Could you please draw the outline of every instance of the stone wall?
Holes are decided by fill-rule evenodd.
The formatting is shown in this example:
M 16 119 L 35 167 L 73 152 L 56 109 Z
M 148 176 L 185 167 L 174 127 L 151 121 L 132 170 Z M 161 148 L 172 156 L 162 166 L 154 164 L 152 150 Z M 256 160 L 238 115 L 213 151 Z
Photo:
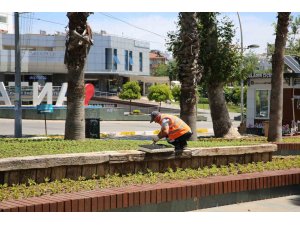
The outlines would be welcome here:
M 76 179 L 81 176 L 85 177 L 88 179 L 95 175 L 102 177 L 108 174 L 124 174 L 140 172 L 147 172 L 148 169 L 154 172 L 163 172 L 170 168 L 174 169 L 179 168 L 201 168 L 215 164 L 218 166 L 223 165 L 227 165 L 230 163 L 248 163 L 262 161 L 271 161 L 273 152 L 277 150 L 276 144 L 261 144 L 263 145 L 249 146 L 221 147 L 207 148 L 193 148 L 183 151 L 181 155 L 177 155 L 173 152 L 169 153 L 160 153 L 154 154 L 137 151 L 119 151 L 67 154 L 49 155 L 11 158 L 0 159 L 0 184 L 6 183 L 10 185 L 20 183 L 26 183 L 29 178 L 34 180 L 38 183 L 44 182 L 46 177 L 52 180 L 67 178 Z

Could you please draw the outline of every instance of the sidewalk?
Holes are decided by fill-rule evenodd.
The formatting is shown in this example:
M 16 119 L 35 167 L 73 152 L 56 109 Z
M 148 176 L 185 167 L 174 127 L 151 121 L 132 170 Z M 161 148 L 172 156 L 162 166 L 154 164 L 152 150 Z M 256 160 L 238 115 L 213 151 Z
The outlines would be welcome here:
M 195 210 L 194 212 L 300 212 L 300 196 L 298 195 L 292 195 L 290 196 L 282 197 L 263 200 L 242 203 L 229 205 L 203 209 L 199 210 Z

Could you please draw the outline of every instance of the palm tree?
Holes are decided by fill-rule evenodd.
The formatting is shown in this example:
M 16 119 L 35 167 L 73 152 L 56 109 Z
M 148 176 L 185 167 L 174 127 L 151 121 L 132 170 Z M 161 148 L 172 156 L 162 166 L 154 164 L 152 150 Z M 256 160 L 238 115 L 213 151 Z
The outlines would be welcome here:
M 69 25 L 68 23 L 69 31 L 66 40 L 66 46 L 64 63 L 66 64 L 68 71 L 67 77 L 68 79 L 67 104 L 67 110 L 65 128 L 65 139 L 72 140 L 79 140 L 85 138 L 85 118 L 84 99 L 85 95 L 84 78 L 84 73 L 83 71 L 88 53 L 91 45 L 92 45 L 92 33 L 87 21 L 88 16 L 92 13 L 88 12 L 68 12 L 67 16 L 69 19 Z
M 287 40 L 290 12 L 279 12 L 277 17 L 278 17 L 276 32 L 275 47 L 275 51 L 272 57 L 272 68 L 271 89 L 270 112 L 270 120 L 268 136 L 268 141 L 280 141 L 282 138 L 282 122 L 283 100 L 283 78 L 284 58 L 285 48 Z
M 217 13 L 213 12 L 201 12 L 196 14 L 200 21 L 199 34 L 201 42 L 200 48 L 199 63 L 203 68 L 203 73 L 201 82 L 204 82 L 207 86 L 209 103 L 213 125 L 214 133 L 216 137 L 236 137 L 240 136 L 238 132 L 233 127 L 226 104 L 223 88 L 226 83 L 234 81 L 238 72 L 240 57 L 237 50 L 232 43 L 234 35 L 233 24 L 225 17 L 220 25 L 217 19 Z
M 175 34 L 169 34 L 170 42 L 170 47 L 176 60 L 178 68 L 178 76 L 181 83 L 180 110 L 180 116 L 191 128 L 193 132 L 193 136 L 189 140 L 197 140 L 196 123 L 196 116 L 197 96 L 197 83 L 201 78 L 201 73 L 197 63 L 198 59 L 199 49 L 199 38 L 197 28 L 197 22 L 196 13 L 192 12 L 180 12 L 179 15 L 179 20 L 178 25 L 179 29 L 179 33 Z

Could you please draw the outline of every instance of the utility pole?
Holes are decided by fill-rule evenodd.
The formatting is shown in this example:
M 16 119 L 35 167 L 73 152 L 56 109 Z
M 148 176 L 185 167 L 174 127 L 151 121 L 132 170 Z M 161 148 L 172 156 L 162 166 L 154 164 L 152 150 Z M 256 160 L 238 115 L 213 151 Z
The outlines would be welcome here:
M 244 58 L 243 53 L 244 55 L 244 49 L 260 48 L 259 47 L 259 45 L 253 44 L 248 46 L 244 48 L 243 43 L 243 34 L 242 25 L 239 13 L 237 12 L 238 19 L 240 28 L 240 36 L 241 40 L 240 45 L 241 45 L 240 52 L 242 61 L 242 65 L 241 70 L 241 72 L 244 66 Z M 244 119 L 244 79 L 245 78 L 241 77 L 241 113 L 241 119 L 240 128 L 240 132 L 246 132 L 246 122 Z
M 20 50 L 19 29 L 19 13 L 15 11 L 14 15 L 15 29 L 15 111 L 15 138 L 21 138 L 22 136 L 22 109 L 21 88 L 21 65 Z

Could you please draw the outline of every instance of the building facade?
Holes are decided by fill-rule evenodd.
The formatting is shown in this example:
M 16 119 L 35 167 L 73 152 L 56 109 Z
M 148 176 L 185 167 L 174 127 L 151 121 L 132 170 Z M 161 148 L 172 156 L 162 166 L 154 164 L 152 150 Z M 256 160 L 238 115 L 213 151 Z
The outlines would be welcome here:
M 93 83 L 98 91 L 114 91 L 121 85 L 133 76 L 149 76 L 149 43 L 142 41 L 120 37 L 107 35 L 93 34 L 94 44 L 91 48 L 84 71 L 86 80 Z M 31 82 L 39 80 L 42 75 L 45 78 L 40 82 L 53 82 L 53 85 L 59 85 L 66 81 L 67 70 L 64 64 L 65 44 L 65 35 L 61 34 L 57 35 L 26 34 L 20 36 L 21 48 L 21 65 L 22 81 Z M 0 33 L 0 81 L 5 82 L 6 86 L 10 82 L 14 82 L 15 58 L 15 45 L 14 34 Z
M 12 32 L 12 28 L 14 28 L 10 25 L 14 23 L 12 23 L 12 18 L 13 18 L 11 14 L 10 13 L 0 12 L 0 33 L 10 33 Z
M 268 121 L 270 117 L 270 108 L 271 86 L 271 80 L 272 74 L 268 73 L 263 74 L 252 74 L 248 79 L 247 102 L 247 127 L 261 127 L 264 121 Z M 290 56 L 285 56 L 284 61 L 285 65 L 284 68 L 283 97 L 283 117 L 282 124 L 285 125 L 294 126 L 297 121 L 300 121 L 300 59 L 296 57 Z
M 157 75 L 156 74 L 156 70 L 158 67 L 158 66 L 162 64 L 166 64 L 168 60 L 167 57 L 164 56 L 160 51 L 156 50 L 151 50 L 149 54 L 150 62 L 150 74 L 153 76 Z

